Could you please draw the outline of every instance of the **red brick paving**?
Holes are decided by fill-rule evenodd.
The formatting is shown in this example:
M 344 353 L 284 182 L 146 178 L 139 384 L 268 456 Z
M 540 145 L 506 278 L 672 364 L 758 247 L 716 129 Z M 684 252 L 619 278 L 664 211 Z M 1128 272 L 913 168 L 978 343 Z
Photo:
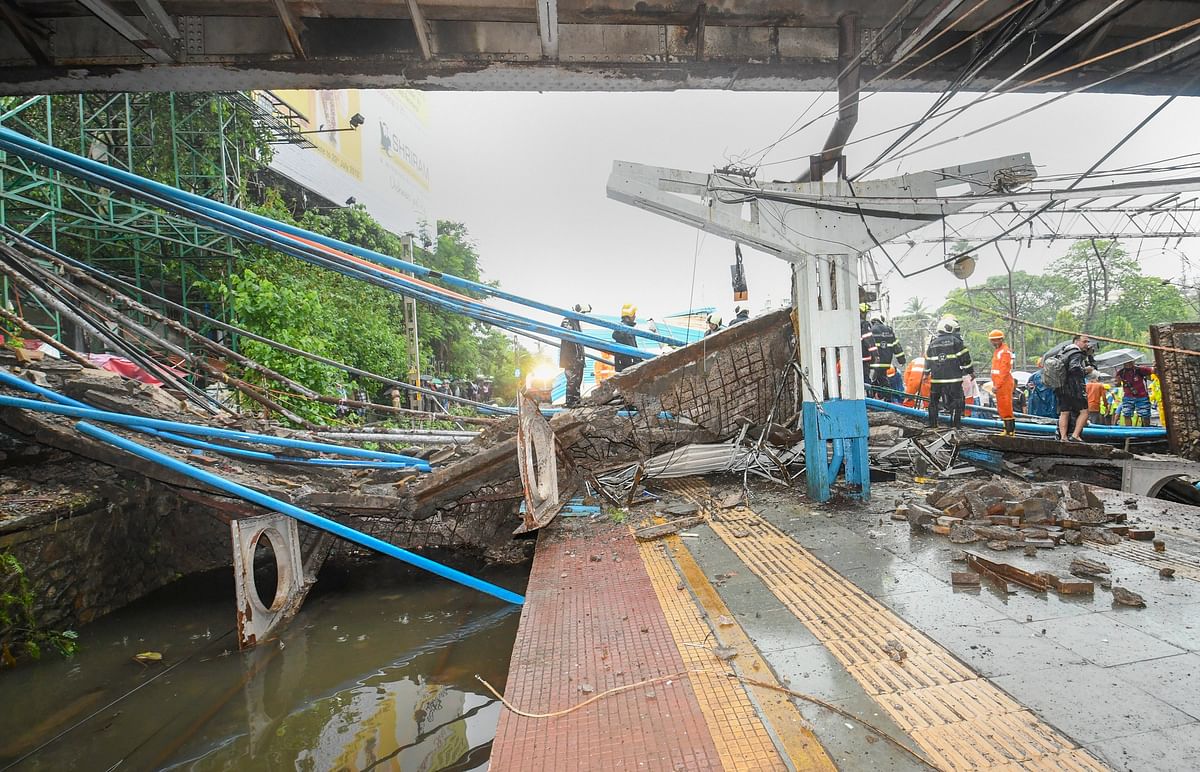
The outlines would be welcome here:
M 573 706 L 604 690 L 686 670 L 628 527 L 559 517 L 540 534 L 505 691 L 506 700 L 526 712 L 547 713 Z M 563 717 L 528 719 L 505 710 L 500 719 L 491 758 L 491 770 L 689 770 L 723 768 L 688 680 L 644 686 L 605 698 Z

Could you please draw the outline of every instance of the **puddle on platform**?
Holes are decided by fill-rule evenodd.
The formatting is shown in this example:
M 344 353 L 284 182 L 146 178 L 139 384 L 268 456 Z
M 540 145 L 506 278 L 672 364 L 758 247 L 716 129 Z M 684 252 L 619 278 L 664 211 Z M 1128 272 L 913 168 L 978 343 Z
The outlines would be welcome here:
M 346 573 L 323 574 L 312 597 L 281 639 L 250 652 L 238 653 L 233 630 L 233 583 L 228 571 L 187 578 L 81 630 L 82 650 L 70 661 L 46 655 L 42 662 L 0 674 L 0 769 L 43 770 L 358 770 L 466 770 L 486 768 L 501 707 L 474 677 L 477 673 L 502 692 L 519 617 L 518 608 L 444 581 L 416 576 L 390 564 L 378 563 Z M 527 568 L 485 572 L 486 579 L 523 592 Z M 162 652 L 162 662 L 143 666 L 132 658 L 143 651 Z

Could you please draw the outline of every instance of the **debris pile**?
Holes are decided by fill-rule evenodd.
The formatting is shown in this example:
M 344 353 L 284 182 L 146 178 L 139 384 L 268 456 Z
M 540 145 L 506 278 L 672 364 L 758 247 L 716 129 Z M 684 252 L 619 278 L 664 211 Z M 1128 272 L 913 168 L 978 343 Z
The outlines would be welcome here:
M 945 536 L 956 545 L 979 545 L 995 553 L 1019 548 L 1026 557 L 1036 557 L 1040 550 L 1053 550 L 1062 545 L 1080 545 L 1086 542 L 1113 545 L 1127 539 L 1151 541 L 1155 531 L 1128 525 L 1124 513 L 1109 513 L 1089 486 L 1076 481 L 1031 486 L 995 477 L 990 480 L 941 483 L 921 501 L 899 502 L 892 519 L 908 522 L 913 533 L 930 532 Z M 1007 594 L 1011 582 L 1039 592 L 1053 590 L 1061 595 L 1094 594 L 1095 580 L 1113 592 L 1115 602 L 1132 606 L 1145 606 L 1142 597 L 1123 588 L 1113 586 L 1108 577 L 1110 570 L 1104 563 L 1076 557 L 1070 564 L 1070 577 L 1061 577 L 1050 571 L 1030 571 L 987 557 L 985 553 L 963 549 L 955 552 L 953 560 L 965 562 L 971 571 L 952 571 L 952 583 L 956 586 L 978 586 L 981 578 Z
M 1107 514 L 1104 505 L 1088 486 L 1076 481 L 1032 486 L 998 478 L 984 481 L 944 482 L 926 496 L 924 502 L 912 501 L 899 504 L 893 519 L 907 520 L 915 531 L 928 530 L 947 537 L 955 544 L 984 543 L 990 550 L 1003 551 L 1014 548 L 1054 549 L 1062 544 L 1077 545 L 1086 540 L 1107 544 L 1119 543 L 1125 536 L 1147 540 L 1153 538 L 1154 532 L 1124 525 L 1125 514 Z

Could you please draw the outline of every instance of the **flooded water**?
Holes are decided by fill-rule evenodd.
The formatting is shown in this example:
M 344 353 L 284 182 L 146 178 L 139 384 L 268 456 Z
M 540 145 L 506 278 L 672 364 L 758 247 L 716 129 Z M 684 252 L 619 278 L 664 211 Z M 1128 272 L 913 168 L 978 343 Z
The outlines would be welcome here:
M 474 677 L 477 673 L 502 692 L 519 617 L 517 608 L 445 581 L 415 575 L 395 564 L 380 563 L 348 573 L 324 573 L 302 611 L 278 640 L 246 653 L 237 651 L 231 571 L 187 578 L 81 630 L 82 650 L 70 661 L 46 655 L 40 663 L 0 674 L 0 769 L 67 770 L 466 770 L 486 768 L 501 706 Z M 484 573 L 488 580 L 522 593 L 526 571 L 508 569 Z M 162 662 L 142 666 L 133 657 L 147 651 L 162 652 Z

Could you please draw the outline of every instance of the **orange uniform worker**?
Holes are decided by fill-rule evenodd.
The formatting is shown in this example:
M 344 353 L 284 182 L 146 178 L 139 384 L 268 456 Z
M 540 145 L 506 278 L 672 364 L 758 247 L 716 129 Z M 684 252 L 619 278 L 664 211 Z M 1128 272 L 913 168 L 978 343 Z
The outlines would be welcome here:
M 925 361 L 924 357 L 914 357 L 908 361 L 904 371 L 904 388 L 906 393 L 914 396 L 904 400 L 904 405 L 911 407 L 923 407 L 927 404 L 930 393 L 930 380 L 926 374 Z M 924 398 L 919 405 L 915 395 L 919 395 Z
M 998 414 L 1003 424 L 1002 435 L 1015 436 L 1015 420 L 1013 412 L 1013 396 L 1016 383 L 1012 374 L 1013 366 L 1013 354 L 1005 342 L 1004 332 L 996 328 L 989 333 L 989 341 L 994 349 L 991 366 L 991 377 Z

